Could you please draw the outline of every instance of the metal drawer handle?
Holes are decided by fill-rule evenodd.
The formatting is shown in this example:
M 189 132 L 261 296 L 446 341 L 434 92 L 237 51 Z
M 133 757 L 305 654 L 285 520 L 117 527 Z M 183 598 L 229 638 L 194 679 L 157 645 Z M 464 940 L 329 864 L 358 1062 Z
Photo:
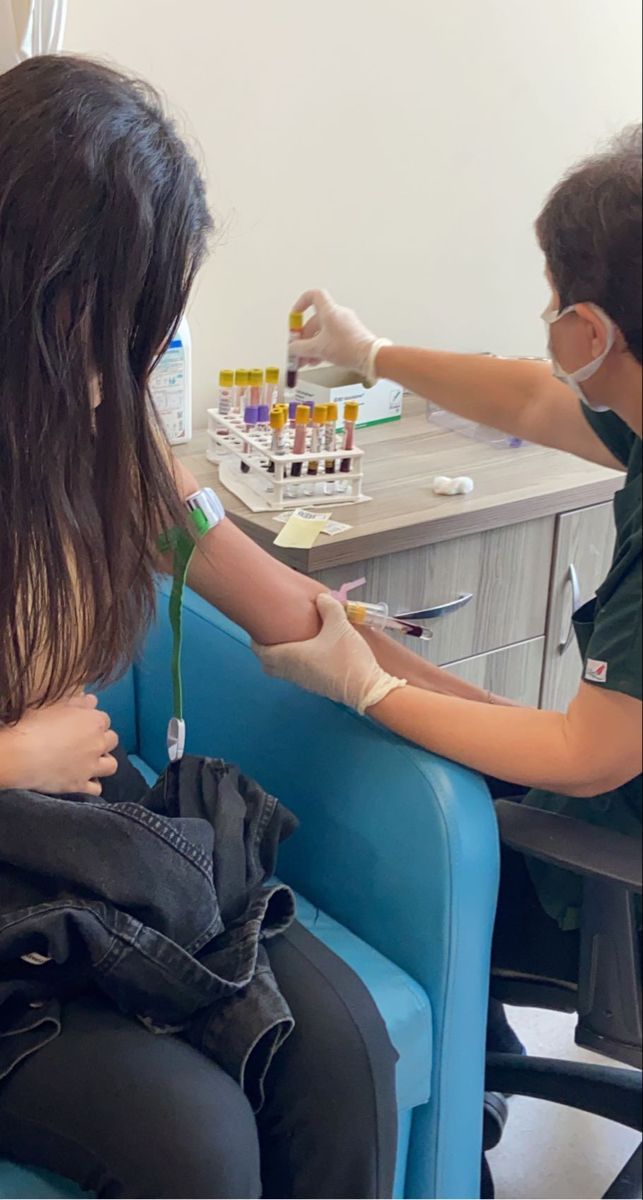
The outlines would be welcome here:
M 421 620 L 434 619 L 446 615 L 459 609 L 466 605 L 473 598 L 473 594 L 472 593 L 462 594 L 457 598 L 449 602 L 420 610 L 395 614 L 396 618 L 402 620 Z
M 571 563 L 568 570 L 566 580 L 571 586 L 571 598 L 572 602 L 571 613 L 567 632 L 563 626 L 561 633 L 561 638 L 558 649 L 561 655 L 565 654 L 572 643 L 574 636 L 574 629 L 573 618 L 575 613 L 581 604 L 581 598 L 580 585 L 577 571 L 575 565 Z

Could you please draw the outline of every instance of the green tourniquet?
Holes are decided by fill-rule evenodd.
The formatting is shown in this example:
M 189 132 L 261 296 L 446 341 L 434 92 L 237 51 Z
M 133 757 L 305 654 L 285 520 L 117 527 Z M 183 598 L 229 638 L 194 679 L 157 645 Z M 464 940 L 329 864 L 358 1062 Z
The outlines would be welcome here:
M 158 545 L 161 553 L 173 553 L 173 583 L 169 606 L 169 612 L 173 641 L 171 669 L 173 692 L 173 716 L 183 721 L 183 693 L 181 663 L 182 639 L 182 616 L 183 598 L 188 568 L 195 548 L 195 539 L 184 530 L 174 527 L 159 538 Z M 197 538 L 201 537 L 209 530 L 209 524 L 204 514 L 199 510 L 194 509 L 190 514 Z

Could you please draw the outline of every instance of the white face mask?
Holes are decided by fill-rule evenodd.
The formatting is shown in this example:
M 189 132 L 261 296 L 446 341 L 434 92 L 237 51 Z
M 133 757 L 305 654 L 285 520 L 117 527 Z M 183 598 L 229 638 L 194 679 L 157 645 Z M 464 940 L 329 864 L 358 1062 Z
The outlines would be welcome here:
M 553 354 L 550 326 L 569 313 L 575 311 L 575 306 L 571 305 L 558 312 L 551 304 L 541 316 L 546 325 L 548 334 L 548 350 L 552 365 L 553 376 L 572 389 L 585 406 L 596 412 L 610 412 L 609 406 L 599 405 L 589 399 L 580 385 L 596 374 L 614 345 L 616 333 L 614 322 L 595 304 L 588 304 L 592 311 L 598 315 L 606 329 L 607 339 L 605 349 L 597 358 L 572 373 L 565 372 Z

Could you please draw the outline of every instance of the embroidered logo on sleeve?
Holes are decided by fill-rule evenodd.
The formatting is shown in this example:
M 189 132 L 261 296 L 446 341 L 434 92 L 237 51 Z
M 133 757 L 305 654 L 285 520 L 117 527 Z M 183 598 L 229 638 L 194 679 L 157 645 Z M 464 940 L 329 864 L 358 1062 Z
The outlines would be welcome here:
M 607 662 L 598 660 L 588 659 L 586 664 L 585 677 L 586 680 L 598 683 L 606 683 L 607 679 L 608 666 Z

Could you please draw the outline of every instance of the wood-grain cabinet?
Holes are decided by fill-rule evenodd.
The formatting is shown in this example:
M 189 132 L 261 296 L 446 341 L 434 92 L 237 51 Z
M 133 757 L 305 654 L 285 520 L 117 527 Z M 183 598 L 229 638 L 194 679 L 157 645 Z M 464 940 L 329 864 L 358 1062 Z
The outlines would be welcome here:
M 572 609 L 591 597 L 608 571 L 614 544 L 613 508 L 610 501 L 558 515 L 544 517 L 354 563 L 350 570 L 351 579 L 366 576 L 365 596 L 387 602 L 391 613 L 420 608 L 470 591 L 473 598 L 466 607 L 433 623 L 433 638 L 430 642 L 411 643 L 417 652 L 470 681 L 524 703 L 563 710 L 577 690 L 581 671 L 580 657 L 571 630 Z M 347 580 L 346 567 L 335 567 L 318 572 L 316 578 L 334 589 Z

